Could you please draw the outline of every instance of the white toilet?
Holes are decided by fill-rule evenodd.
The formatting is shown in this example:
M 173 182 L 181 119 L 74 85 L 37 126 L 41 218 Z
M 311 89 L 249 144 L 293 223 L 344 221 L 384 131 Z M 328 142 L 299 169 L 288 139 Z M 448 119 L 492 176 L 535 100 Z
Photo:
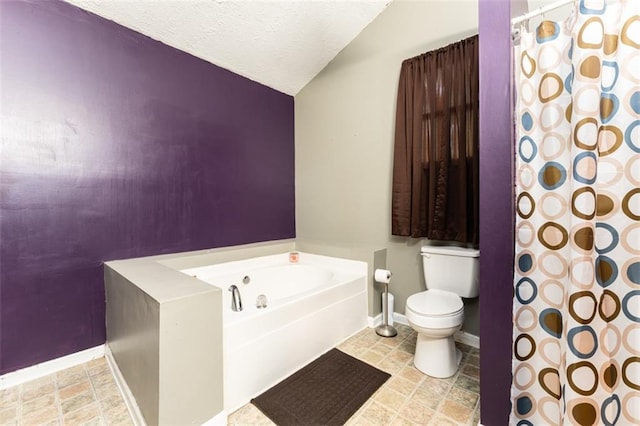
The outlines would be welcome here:
M 423 261 L 423 267 L 427 290 L 413 295 L 407 299 L 405 313 L 410 326 L 418 333 L 414 361 L 416 368 L 430 376 L 438 378 L 446 378 L 455 374 L 461 359 L 461 352 L 455 348 L 453 335 L 462 325 L 464 318 L 464 309 L 461 297 L 470 298 L 478 297 L 479 287 L 478 275 L 479 263 L 479 250 L 448 246 L 423 246 L 421 250 Z

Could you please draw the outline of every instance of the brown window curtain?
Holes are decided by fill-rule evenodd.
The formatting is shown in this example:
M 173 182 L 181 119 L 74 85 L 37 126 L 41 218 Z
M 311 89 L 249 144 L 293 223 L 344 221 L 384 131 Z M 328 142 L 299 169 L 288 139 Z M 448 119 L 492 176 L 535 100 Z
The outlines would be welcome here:
M 479 213 L 478 112 L 479 106 L 478 35 L 404 61 L 401 69 L 398 92 L 393 171 L 392 202 L 392 235 L 422 237 L 444 241 L 455 241 L 475 244 L 479 242 Z

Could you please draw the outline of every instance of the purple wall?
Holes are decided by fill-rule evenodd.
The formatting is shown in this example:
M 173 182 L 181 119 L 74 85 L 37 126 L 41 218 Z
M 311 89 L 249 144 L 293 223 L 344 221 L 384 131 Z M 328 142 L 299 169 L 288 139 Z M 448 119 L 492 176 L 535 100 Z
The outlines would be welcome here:
M 294 131 L 293 98 L 251 81 L 69 5 L 61 2 L 1 2 L 0 18 L 2 146 L 0 169 L 0 374 L 98 345 L 105 342 L 103 261 L 108 260 L 294 237 Z
M 512 322 L 512 292 L 514 248 L 513 168 L 511 85 L 511 46 L 510 23 L 512 8 L 524 12 L 525 0 L 514 0 L 514 7 L 509 0 L 479 0 L 480 100 L 480 221 L 480 248 L 481 252 L 480 273 L 481 299 L 480 310 L 481 366 L 481 421 L 484 426 L 507 425 L 510 406 Z

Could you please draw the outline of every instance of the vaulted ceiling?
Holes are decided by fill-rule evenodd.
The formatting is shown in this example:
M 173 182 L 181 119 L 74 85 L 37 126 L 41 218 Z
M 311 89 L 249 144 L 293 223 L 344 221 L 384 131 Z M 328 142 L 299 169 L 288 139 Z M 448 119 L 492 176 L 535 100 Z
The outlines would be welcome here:
M 282 92 L 294 95 L 310 81 L 384 9 L 391 0 L 64 0 L 70 3 L 146 35 L 152 38 Z

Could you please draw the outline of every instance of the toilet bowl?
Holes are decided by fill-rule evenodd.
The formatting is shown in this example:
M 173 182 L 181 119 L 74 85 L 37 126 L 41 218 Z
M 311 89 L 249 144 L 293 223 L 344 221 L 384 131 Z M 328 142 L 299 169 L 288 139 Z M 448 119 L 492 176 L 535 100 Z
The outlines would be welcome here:
M 460 329 L 464 319 L 464 308 L 461 298 L 454 293 L 446 291 L 433 289 L 415 294 L 407 298 L 405 315 L 410 325 L 418 334 L 414 359 L 414 364 L 417 369 L 432 377 L 441 378 L 449 377 L 455 374 L 461 359 L 461 352 L 455 348 L 453 337 L 454 333 Z
M 462 357 L 461 352 L 456 349 L 453 336 L 462 326 L 464 319 L 464 307 L 461 297 L 473 298 L 478 296 L 478 250 L 447 246 L 424 246 L 422 249 L 423 265 L 427 290 L 411 295 L 406 302 L 405 314 L 410 326 L 417 332 L 417 338 L 414 364 L 417 369 L 432 377 L 441 378 L 451 377 L 456 373 Z

